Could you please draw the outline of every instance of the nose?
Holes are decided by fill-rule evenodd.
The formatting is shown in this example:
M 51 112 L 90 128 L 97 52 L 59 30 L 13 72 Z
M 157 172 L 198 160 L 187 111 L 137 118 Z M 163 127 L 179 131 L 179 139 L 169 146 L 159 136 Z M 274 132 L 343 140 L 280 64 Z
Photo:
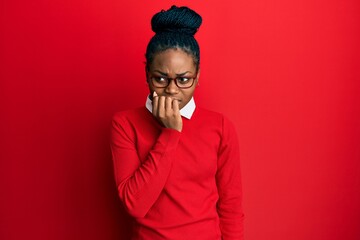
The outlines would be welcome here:
M 178 93 L 179 89 L 176 84 L 175 81 L 175 79 L 172 79 L 167 87 L 166 86 L 165 92 L 169 94 L 174 94 Z

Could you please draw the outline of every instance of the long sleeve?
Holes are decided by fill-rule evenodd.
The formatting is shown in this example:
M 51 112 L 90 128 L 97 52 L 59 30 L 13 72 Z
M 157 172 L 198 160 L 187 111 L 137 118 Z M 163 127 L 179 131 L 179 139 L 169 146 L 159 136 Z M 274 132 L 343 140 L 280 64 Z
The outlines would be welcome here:
M 242 200 L 241 177 L 240 170 L 239 147 L 235 128 L 230 121 L 223 117 L 223 129 L 221 142 L 218 154 L 218 168 L 216 176 L 216 180 L 219 194 L 219 200 L 217 204 L 217 208 L 220 219 L 220 227 L 223 240 L 243 240 L 243 221 L 244 217 L 241 204 Z
M 163 128 L 154 145 L 145 160 L 141 162 L 136 148 L 134 131 L 126 118 L 118 115 L 113 116 L 111 132 L 111 148 L 114 167 L 115 178 L 118 189 L 119 196 L 129 213 L 135 217 L 140 218 L 144 217 L 158 198 L 163 189 L 168 177 L 172 164 L 172 157 L 177 147 L 181 133 L 172 129 Z

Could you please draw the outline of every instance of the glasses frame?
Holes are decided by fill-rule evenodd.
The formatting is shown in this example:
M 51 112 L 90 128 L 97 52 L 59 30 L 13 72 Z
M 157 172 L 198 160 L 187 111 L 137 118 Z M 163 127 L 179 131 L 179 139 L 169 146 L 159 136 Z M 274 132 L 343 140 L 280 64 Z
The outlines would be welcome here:
M 151 83 L 153 87 L 158 88 L 167 88 L 170 84 L 173 79 L 174 81 L 176 86 L 180 89 L 186 89 L 191 88 L 194 84 L 197 77 L 197 71 L 194 76 L 190 77 L 184 76 L 179 76 L 174 78 L 170 78 L 165 76 L 151 76 L 150 72 L 149 75 L 149 80 Z M 154 77 L 158 77 L 165 78 L 168 82 L 168 84 L 167 85 L 162 87 L 156 86 L 155 86 L 153 81 Z M 192 83 L 190 86 L 186 87 L 179 86 L 177 80 L 175 80 L 179 78 L 185 78 L 192 79 L 193 82 Z

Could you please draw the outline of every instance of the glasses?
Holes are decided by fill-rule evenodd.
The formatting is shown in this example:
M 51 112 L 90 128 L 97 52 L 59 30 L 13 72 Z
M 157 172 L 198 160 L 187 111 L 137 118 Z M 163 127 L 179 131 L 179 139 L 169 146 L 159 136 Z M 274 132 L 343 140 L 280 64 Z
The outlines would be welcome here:
M 159 88 L 167 88 L 172 80 L 174 80 L 175 83 L 178 88 L 183 89 L 191 88 L 193 85 L 195 81 L 197 73 L 195 76 L 190 77 L 184 76 L 180 76 L 175 78 L 171 78 L 162 76 L 150 76 L 150 81 L 154 87 Z

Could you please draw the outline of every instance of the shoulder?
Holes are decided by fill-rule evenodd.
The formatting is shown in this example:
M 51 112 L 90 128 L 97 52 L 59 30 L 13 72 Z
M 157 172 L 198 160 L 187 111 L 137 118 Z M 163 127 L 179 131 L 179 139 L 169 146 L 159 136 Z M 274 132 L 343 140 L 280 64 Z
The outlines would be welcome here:
M 146 128 L 146 123 L 151 116 L 152 116 L 145 107 L 140 107 L 138 108 L 115 112 L 112 117 L 112 122 L 111 124 L 112 128 L 112 133 L 115 138 L 120 136 L 124 137 L 129 140 L 131 140 L 135 139 L 135 137 L 137 129 L 140 129 L 145 126 Z
M 196 117 L 202 119 L 210 120 L 214 120 L 218 121 L 222 119 L 224 117 L 222 113 L 217 112 L 207 109 L 200 107 L 196 107 Z
M 233 127 L 234 125 L 230 119 L 225 115 L 222 113 L 214 111 L 200 107 L 197 107 L 197 117 L 203 120 L 206 119 L 206 122 L 213 123 L 215 122 L 223 127 L 225 124 L 225 126 L 230 125 L 230 127 Z
M 144 107 L 138 107 L 138 108 L 120 111 L 114 113 L 112 117 L 112 120 L 115 121 L 133 121 L 137 119 L 142 119 L 148 115 L 148 110 Z
M 202 108 L 199 108 L 198 116 L 200 116 L 201 120 L 202 121 L 212 129 L 216 129 L 216 130 L 219 134 L 222 140 L 222 143 L 235 140 L 236 142 L 238 137 L 237 130 L 233 121 L 228 118 L 225 114 Z
M 140 107 L 138 108 L 121 111 L 115 112 L 112 117 L 112 125 L 115 126 L 120 127 L 124 129 L 127 129 L 127 131 L 136 129 L 142 126 L 146 126 L 150 121 L 151 123 L 152 114 L 144 107 Z

